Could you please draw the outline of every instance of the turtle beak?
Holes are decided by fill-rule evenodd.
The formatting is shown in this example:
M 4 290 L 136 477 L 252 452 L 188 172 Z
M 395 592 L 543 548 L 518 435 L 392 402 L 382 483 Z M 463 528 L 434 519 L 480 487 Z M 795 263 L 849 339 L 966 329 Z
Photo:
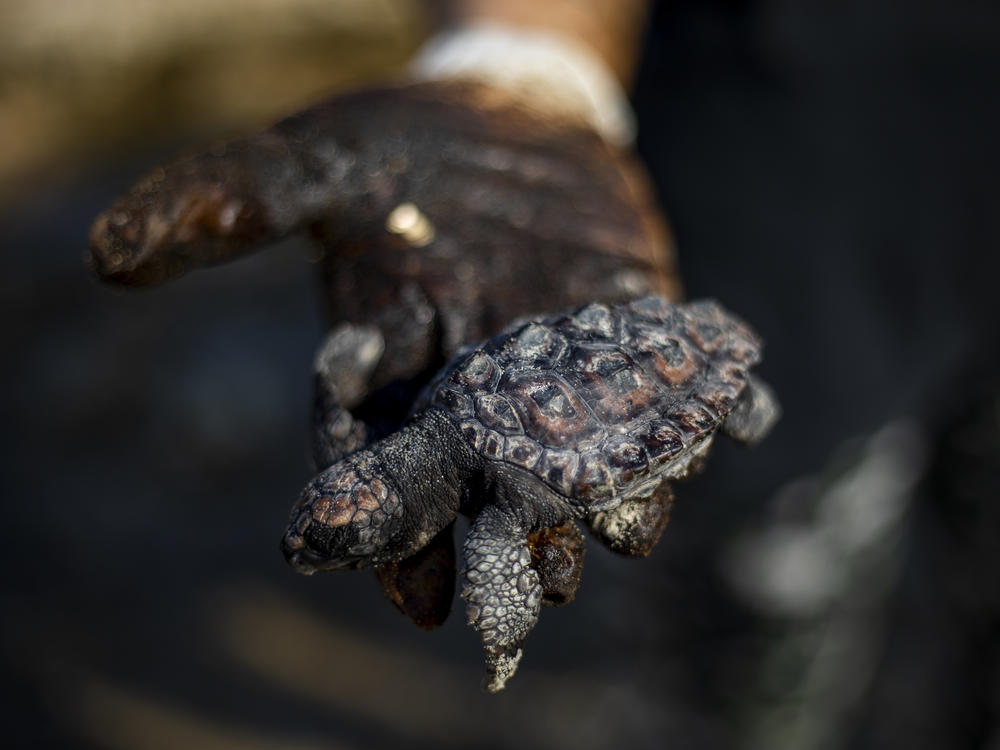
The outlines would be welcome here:
M 301 546 L 289 543 L 288 535 L 282 539 L 281 546 L 283 554 L 287 562 L 299 573 L 305 575 L 311 575 L 317 571 L 348 569 L 360 569 L 365 558 L 360 557 L 353 557 L 329 559 L 318 555 L 306 546 Z
M 282 550 L 288 563 L 300 574 L 311 575 L 318 569 L 313 563 L 306 559 L 307 555 L 305 550 L 291 551 L 283 542 Z

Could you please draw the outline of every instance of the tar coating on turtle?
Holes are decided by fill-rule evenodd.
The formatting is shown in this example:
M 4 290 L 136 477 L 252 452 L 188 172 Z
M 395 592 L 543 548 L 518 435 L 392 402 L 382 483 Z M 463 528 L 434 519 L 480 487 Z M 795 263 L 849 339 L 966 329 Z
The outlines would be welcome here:
M 771 427 L 780 413 L 772 394 L 748 373 L 761 357 L 761 340 L 746 324 L 713 301 L 674 305 L 655 296 L 616 306 L 595 303 L 569 312 L 515 323 L 497 336 L 455 357 L 436 377 L 416 405 L 414 416 L 402 429 L 322 471 L 307 486 L 294 509 L 282 544 L 287 560 L 300 571 L 387 564 L 407 558 L 429 543 L 462 512 L 473 520 L 463 546 L 462 589 L 468 623 L 480 633 L 486 658 L 488 691 L 495 692 L 514 674 L 546 593 L 546 582 L 559 579 L 558 571 L 532 566 L 531 538 L 540 532 L 582 518 L 602 542 L 624 554 L 646 555 L 662 533 L 672 495 L 668 483 L 701 468 L 718 428 L 726 431 L 729 415 L 736 414 L 732 434 L 745 442 L 757 442 Z M 577 556 L 568 553 L 564 566 L 577 565 Z

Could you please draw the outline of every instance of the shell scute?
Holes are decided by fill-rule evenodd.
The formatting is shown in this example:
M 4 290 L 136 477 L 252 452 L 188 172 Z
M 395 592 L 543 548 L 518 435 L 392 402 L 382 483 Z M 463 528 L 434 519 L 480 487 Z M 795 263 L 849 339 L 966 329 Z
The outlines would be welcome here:
M 574 366 L 578 368 L 581 375 L 592 381 L 597 380 L 611 376 L 621 370 L 629 368 L 632 364 L 631 360 L 626 354 L 616 347 L 606 348 L 576 347 L 573 351 Z
M 615 425 L 630 421 L 647 410 L 658 399 L 660 394 L 651 379 L 637 366 L 630 364 L 630 366 L 616 371 L 610 375 L 593 382 L 584 390 L 591 401 L 591 407 L 597 417 L 606 425 Z
M 541 457 L 543 448 L 534 440 L 524 436 L 509 436 L 505 439 L 504 456 L 505 461 L 529 470 L 533 469 Z
M 668 386 L 675 387 L 688 381 L 698 372 L 698 359 L 688 344 L 678 337 L 664 334 L 660 332 L 652 333 L 643 332 L 634 339 L 640 361 L 644 363 Z
M 482 351 L 476 351 L 458 367 L 449 379 L 460 386 L 473 389 L 490 391 L 494 390 L 501 374 L 501 370 L 492 357 Z
M 620 487 L 624 486 L 638 477 L 644 475 L 649 467 L 649 461 L 643 446 L 638 440 L 619 434 L 608 439 L 604 445 L 603 450 L 616 485 Z
M 565 338 L 550 327 L 542 325 L 536 322 L 530 322 L 510 340 L 508 354 L 524 363 L 557 360 L 567 348 L 567 343 Z
M 728 414 L 735 405 L 736 400 L 739 394 L 739 390 L 733 388 L 723 383 L 711 383 L 701 392 L 696 394 L 695 398 L 710 409 L 714 414 Z
M 730 361 L 725 363 L 717 369 L 717 376 L 720 382 L 726 386 L 734 390 L 736 395 L 745 387 L 748 376 L 747 370 L 735 362 Z
M 590 334 L 595 338 L 614 341 L 618 339 L 619 324 L 618 317 L 608 305 L 597 303 L 593 303 L 583 308 L 568 319 L 569 324 L 579 331 Z
M 600 431 L 600 427 L 590 415 L 580 396 L 566 383 L 551 373 L 539 372 L 522 374 L 511 378 L 506 384 L 505 392 L 510 395 L 526 432 L 545 445 L 557 447 L 575 445 Z
M 726 340 L 721 327 L 712 321 L 703 321 L 697 320 L 692 322 L 688 329 L 689 336 L 697 344 L 699 348 L 707 352 L 717 352 Z
M 544 481 L 559 492 L 567 496 L 571 494 L 576 476 L 579 460 L 578 452 L 568 450 L 546 449 L 543 453 L 540 461 L 535 469 Z
M 648 428 L 641 432 L 638 438 L 642 441 L 652 466 L 659 467 L 674 458 L 683 450 L 684 444 L 682 435 L 670 421 L 659 421 L 651 424 Z
M 593 505 L 613 496 L 615 488 L 613 476 L 602 453 L 595 451 L 591 451 L 581 456 L 579 470 L 574 485 L 574 495 L 589 505 Z
M 459 424 L 459 428 L 463 436 L 470 445 L 477 451 L 481 452 L 484 446 L 487 430 L 481 423 L 474 419 L 464 421 Z
M 483 455 L 490 459 L 497 460 L 503 456 L 504 442 L 503 436 L 496 432 L 491 430 L 486 430 L 486 432 L 481 451 Z
M 709 431 L 721 421 L 705 407 L 694 402 L 685 402 L 672 409 L 668 415 L 681 429 L 685 433 L 689 435 L 697 435 Z
M 492 393 L 479 396 L 475 400 L 476 413 L 486 427 L 506 435 L 518 434 L 523 432 L 520 422 L 509 400 L 502 395 Z
M 655 323 L 661 323 L 669 317 L 672 312 L 672 308 L 671 304 L 662 298 L 654 296 L 649 296 L 632 301 L 626 307 L 627 311 L 637 318 L 651 321 Z

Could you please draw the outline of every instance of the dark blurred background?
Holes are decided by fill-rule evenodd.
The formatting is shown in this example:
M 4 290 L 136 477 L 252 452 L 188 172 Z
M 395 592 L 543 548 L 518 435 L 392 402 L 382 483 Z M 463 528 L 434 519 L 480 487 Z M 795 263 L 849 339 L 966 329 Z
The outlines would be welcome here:
M 369 574 L 298 577 L 284 563 L 276 545 L 291 503 L 307 476 L 306 437 L 312 353 L 321 336 L 312 250 L 293 241 L 225 267 L 200 271 L 154 291 L 127 292 L 98 284 L 83 263 L 88 223 L 119 192 L 154 163 L 214 139 L 252 131 L 317 97 L 393 73 L 431 29 L 420 3 L 402 0 L 290 0 L 149 2 L 14 0 L 0 6 L 0 226 L 5 266 L 0 282 L 4 355 L 0 623 L 4 746 L 112 748 L 367 748 L 371 747 L 1000 748 L 1000 375 L 997 345 L 1000 218 L 1000 9 L 995 3 L 777 0 L 660 3 L 654 9 L 635 92 L 641 149 L 673 226 L 688 296 L 716 296 L 755 324 L 768 342 L 762 373 L 783 398 L 785 418 L 769 439 L 751 452 L 720 443 L 706 474 L 680 487 L 671 525 L 651 559 L 632 562 L 591 544 L 577 602 L 542 614 L 512 685 L 495 697 L 480 692 L 480 644 L 458 615 L 432 634 L 418 631 L 388 605 Z

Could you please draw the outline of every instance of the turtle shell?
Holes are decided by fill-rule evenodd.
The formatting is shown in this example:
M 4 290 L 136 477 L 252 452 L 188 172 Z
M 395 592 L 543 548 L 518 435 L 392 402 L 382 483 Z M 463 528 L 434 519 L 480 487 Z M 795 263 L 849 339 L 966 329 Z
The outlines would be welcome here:
M 518 322 L 483 344 L 457 355 L 428 389 L 420 406 L 440 407 L 452 415 L 469 444 L 486 459 L 508 462 L 531 472 L 555 491 L 594 510 L 665 478 L 680 476 L 735 405 L 747 382 L 748 369 L 760 360 L 761 340 L 745 323 L 711 300 L 674 305 L 654 296 L 619 305 L 591 304 L 575 311 Z

